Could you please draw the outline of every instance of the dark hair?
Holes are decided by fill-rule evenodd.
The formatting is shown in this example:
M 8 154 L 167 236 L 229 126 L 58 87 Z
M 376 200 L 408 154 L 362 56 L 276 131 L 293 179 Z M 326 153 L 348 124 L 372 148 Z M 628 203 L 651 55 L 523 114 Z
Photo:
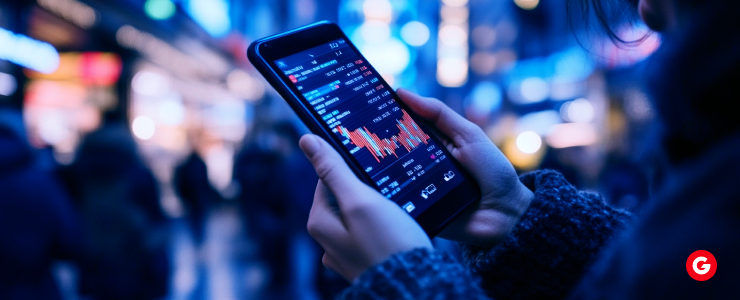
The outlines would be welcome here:
M 625 45 L 633 45 L 641 43 L 650 36 L 646 35 L 636 40 L 626 40 L 622 38 L 616 33 L 612 27 L 617 21 L 625 20 L 634 21 L 638 15 L 637 10 L 639 0 L 567 0 L 566 3 L 568 17 L 571 29 L 575 33 L 574 21 L 582 21 L 588 27 L 593 17 L 609 38 L 618 46 Z

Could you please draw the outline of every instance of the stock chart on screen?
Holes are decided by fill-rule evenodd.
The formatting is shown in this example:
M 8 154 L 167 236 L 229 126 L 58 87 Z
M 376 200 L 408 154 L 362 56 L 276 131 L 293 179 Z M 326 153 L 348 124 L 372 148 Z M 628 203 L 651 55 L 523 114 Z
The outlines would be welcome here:
M 274 61 L 304 98 L 306 104 L 312 107 L 328 128 L 338 137 L 376 185 L 379 192 L 388 198 L 396 200 L 408 194 L 417 201 L 400 203 L 412 216 L 417 214 L 463 180 L 455 175 L 457 171 L 440 148 L 396 99 L 374 68 L 349 46 L 345 40 L 341 39 Z

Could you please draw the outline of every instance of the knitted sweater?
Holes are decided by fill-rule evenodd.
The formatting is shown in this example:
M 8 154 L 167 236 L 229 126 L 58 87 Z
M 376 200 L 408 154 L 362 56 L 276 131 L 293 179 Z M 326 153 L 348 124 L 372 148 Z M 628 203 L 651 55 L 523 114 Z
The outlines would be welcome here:
M 521 181 L 534 192 L 535 196 L 528 209 L 510 235 L 499 245 L 489 250 L 469 245 L 463 245 L 464 267 L 446 254 L 434 251 L 419 249 L 394 255 L 384 262 L 371 268 L 360 276 L 350 288 L 340 295 L 339 299 L 484 299 L 490 297 L 498 299 L 563 299 L 576 284 L 601 248 L 624 227 L 631 217 L 628 213 L 610 207 L 597 195 L 579 191 L 569 184 L 560 173 L 553 171 L 540 171 L 520 177 Z

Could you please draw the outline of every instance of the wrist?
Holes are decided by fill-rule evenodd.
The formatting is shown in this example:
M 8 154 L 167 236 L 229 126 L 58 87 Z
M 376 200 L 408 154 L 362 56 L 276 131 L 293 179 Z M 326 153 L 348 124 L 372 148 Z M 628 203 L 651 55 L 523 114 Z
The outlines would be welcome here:
M 489 208 L 484 209 L 482 215 L 488 217 L 476 219 L 478 223 L 477 227 L 481 229 L 479 233 L 479 241 L 472 244 L 480 247 L 489 248 L 493 247 L 501 243 L 512 231 L 520 221 L 522 216 L 525 214 L 534 197 L 534 193 L 518 180 L 516 187 L 505 197 Z
M 449 225 L 439 236 L 443 238 L 477 246 L 483 248 L 490 248 L 499 244 L 509 235 L 529 206 L 535 194 L 523 184 L 517 180 L 516 186 L 509 191 L 505 196 L 499 197 L 493 201 L 479 201 L 472 205 L 461 214 L 456 221 Z

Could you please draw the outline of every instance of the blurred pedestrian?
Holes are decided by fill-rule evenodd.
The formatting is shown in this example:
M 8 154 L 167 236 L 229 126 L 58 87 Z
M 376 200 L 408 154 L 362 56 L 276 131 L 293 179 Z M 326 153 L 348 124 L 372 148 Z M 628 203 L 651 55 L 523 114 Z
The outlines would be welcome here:
M 170 269 L 167 254 L 166 218 L 160 207 L 158 185 L 152 173 L 143 164 L 138 156 L 136 146 L 126 126 L 122 124 L 106 124 L 98 130 L 87 135 L 84 139 L 71 166 L 63 171 L 65 181 L 77 203 L 83 219 L 85 239 L 84 256 L 80 263 L 79 289 L 81 294 L 97 299 L 154 299 L 164 297 L 167 292 Z
M 81 235 L 78 217 L 68 196 L 56 178 L 47 172 L 37 169 L 32 149 L 25 139 L 24 128 L 20 110 L 0 107 L 0 299 L 6 300 L 37 299 L 62 299 L 60 291 L 52 275 L 52 265 L 55 260 L 64 259 L 74 259 L 79 257 L 81 248 Z
M 307 245 L 301 244 L 301 236 L 307 236 L 305 225 L 312 200 L 313 191 L 317 178 L 310 164 L 299 150 L 296 142 L 301 134 L 293 123 L 281 122 L 272 126 L 265 124 L 257 128 L 243 150 L 238 156 L 235 164 L 234 179 L 241 187 L 240 201 L 246 222 L 248 231 L 258 244 L 258 257 L 265 262 L 270 270 L 270 277 L 265 296 L 270 299 L 299 298 L 297 286 L 305 287 L 308 281 L 313 281 L 316 273 L 307 275 L 297 270 L 315 270 L 312 257 L 300 258 L 302 253 L 318 252 L 317 246 L 310 241 Z M 313 247 L 314 249 L 296 249 L 300 247 Z M 312 288 L 315 283 L 311 282 L 308 287 Z
M 175 171 L 174 183 L 175 189 L 185 208 L 186 212 L 186 216 L 196 247 L 200 247 L 205 237 L 205 230 L 207 220 L 211 207 L 219 203 L 222 198 L 218 191 L 212 186 L 208 178 L 207 166 L 197 151 L 193 151 L 186 159 L 183 163 L 178 166 Z

